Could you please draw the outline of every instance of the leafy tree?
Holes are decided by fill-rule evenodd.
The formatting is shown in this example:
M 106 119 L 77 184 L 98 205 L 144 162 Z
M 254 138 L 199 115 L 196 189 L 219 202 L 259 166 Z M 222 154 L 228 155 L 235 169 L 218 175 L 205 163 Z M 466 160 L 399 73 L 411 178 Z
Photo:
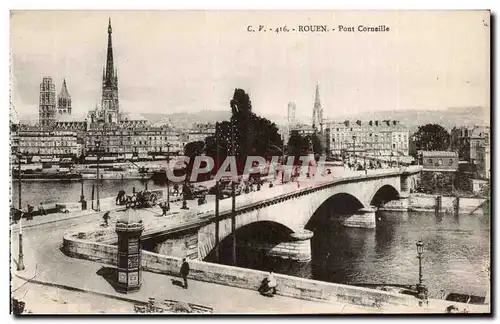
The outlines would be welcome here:
M 316 155 L 322 154 L 324 150 L 319 136 L 315 133 L 311 135 L 302 136 L 296 131 L 292 131 L 287 146 L 287 151 L 289 155 L 296 157 L 297 162 L 299 157 L 313 153 Z
M 241 89 L 235 89 L 233 97 L 230 101 L 230 106 L 232 110 L 231 120 L 221 122 L 216 125 L 219 143 L 219 166 L 223 162 L 226 156 L 232 155 L 232 140 L 234 135 L 235 146 L 234 150 L 237 158 L 238 170 L 242 171 L 246 161 L 246 157 L 250 155 L 256 155 L 268 158 L 274 155 L 281 155 L 282 140 L 278 132 L 278 127 L 272 122 L 253 113 L 250 97 Z M 215 135 L 205 138 L 205 153 L 216 161 L 216 140 Z M 218 168 L 214 168 L 215 173 Z
M 191 159 L 202 154 L 204 150 L 205 144 L 203 141 L 193 141 L 195 142 L 190 142 L 185 145 L 184 150 L 184 155 L 190 157 Z
M 423 126 L 419 126 L 418 130 L 414 133 L 412 138 L 415 144 L 417 150 L 434 151 L 440 151 L 449 149 L 450 140 L 450 136 L 448 132 L 441 125 L 435 124 L 428 124 Z

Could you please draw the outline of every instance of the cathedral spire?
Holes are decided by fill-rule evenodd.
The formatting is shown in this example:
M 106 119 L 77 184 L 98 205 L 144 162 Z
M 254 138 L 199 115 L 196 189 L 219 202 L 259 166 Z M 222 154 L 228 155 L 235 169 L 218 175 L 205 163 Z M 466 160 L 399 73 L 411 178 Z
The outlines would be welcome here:
M 317 129 L 321 127 L 321 125 L 323 122 L 323 110 L 321 106 L 319 88 L 319 81 L 316 86 L 315 98 L 313 110 L 313 127 Z
M 68 93 L 66 82 L 64 77 L 63 82 L 59 96 L 61 98 L 70 98 L 69 91 Z
M 109 17 L 108 34 L 108 39 L 107 56 L 106 67 L 105 78 L 105 82 L 108 86 L 109 85 L 113 84 L 114 74 L 115 69 L 114 68 L 113 52 L 112 41 L 112 33 L 111 20 Z

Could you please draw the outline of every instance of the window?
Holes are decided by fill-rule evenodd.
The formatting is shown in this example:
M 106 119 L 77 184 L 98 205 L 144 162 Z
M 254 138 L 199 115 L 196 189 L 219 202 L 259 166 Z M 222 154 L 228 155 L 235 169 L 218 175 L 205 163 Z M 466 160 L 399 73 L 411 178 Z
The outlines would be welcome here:
M 438 165 L 443 165 L 443 160 L 442 159 L 438 159 Z
M 452 166 L 453 164 L 453 159 L 449 159 L 449 166 Z
M 432 159 L 428 159 L 428 164 L 432 164 L 433 162 L 433 160 Z

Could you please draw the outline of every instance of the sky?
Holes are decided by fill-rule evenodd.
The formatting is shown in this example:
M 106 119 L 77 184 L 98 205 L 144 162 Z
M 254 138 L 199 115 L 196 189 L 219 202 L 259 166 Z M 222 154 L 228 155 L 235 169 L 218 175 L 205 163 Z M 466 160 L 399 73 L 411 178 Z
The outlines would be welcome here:
M 206 110 L 230 110 L 229 102 L 236 87 L 249 92 L 254 112 L 264 115 L 272 114 L 286 116 L 288 102 L 295 101 L 298 116 L 312 116 L 316 84 L 320 86 L 320 95 L 325 117 L 330 117 L 383 110 L 433 110 L 453 107 L 490 106 L 490 41 L 489 12 L 473 11 L 209 11 L 12 11 L 11 16 L 11 101 L 19 115 L 38 115 L 39 83 L 44 76 L 52 76 L 58 93 L 65 77 L 73 106 L 73 114 L 82 116 L 100 102 L 102 74 L 106 56 L 108 17 L 112 20 L 115 66 L 118 70 L 120 109 L 128 113 L 159 113 L 202 112 Z M 257 29 L 260 24 L 267 28 L 285 26 L 292 28 L 302 25 L 324 25 L 337 31 L 322 33 L 305 33 L 247 32 L 248 24 Z M 390 31 L 377 33 L 339 32 L 338 25 L 358 27 L 385 25 Z

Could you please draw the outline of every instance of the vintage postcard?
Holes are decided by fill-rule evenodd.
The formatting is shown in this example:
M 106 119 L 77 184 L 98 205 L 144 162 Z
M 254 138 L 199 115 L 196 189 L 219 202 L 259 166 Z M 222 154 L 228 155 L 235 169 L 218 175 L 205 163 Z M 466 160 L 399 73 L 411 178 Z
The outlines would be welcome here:
M 12 10 L 10 14 L 10 237 L 11 313 L 16 314 L 407 314 L 490 313 L 491 214 L 490 87 L 490 11 L 62 11 Z

